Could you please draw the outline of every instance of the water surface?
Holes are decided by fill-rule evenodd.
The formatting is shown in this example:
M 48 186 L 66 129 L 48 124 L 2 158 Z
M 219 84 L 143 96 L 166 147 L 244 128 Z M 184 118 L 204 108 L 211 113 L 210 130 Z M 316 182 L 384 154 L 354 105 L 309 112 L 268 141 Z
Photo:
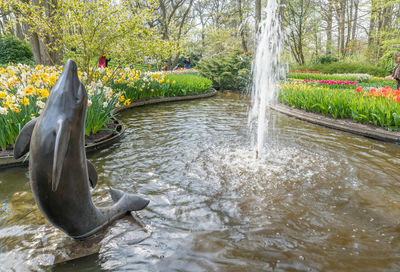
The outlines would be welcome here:
M 103 205 L 111 201 L 107 191 L 109 186 L 148 197 L 151 201 L 148 208 L 135 214 L 135 218 L 124 218 L 107 229 L 98 254 L 60 265 L 52 265 L 57 251 L 66 239 L 64 235 L 46 222 L 38 211 L 31 194 L 26 168 L 14 168 L 0 171 L 0 270 L 105 271 L 331 271 L 398 271 L 400 267 L 400 146 L 377 141 L 325 128 L 294 119 L 278 113 L 268 113 L 272 127 L 268 133 L 269 142 L 261 159 L 256 161 L 250 147 L 247 125 L 248 97 L 234 94 L 227 94 L 202 100 L 164 104 L 133 109 L 122 113 L 119 117 L 127 126 L 125 137 L 119 143 L 88 157 L 98 169 L 99 181 L 93 195 L 95 202 Z

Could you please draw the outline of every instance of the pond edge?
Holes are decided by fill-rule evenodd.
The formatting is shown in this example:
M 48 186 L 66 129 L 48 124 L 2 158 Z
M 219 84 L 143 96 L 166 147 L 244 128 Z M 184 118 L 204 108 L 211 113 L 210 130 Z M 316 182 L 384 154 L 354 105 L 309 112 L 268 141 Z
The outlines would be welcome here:
M 384 128 L 371 125 L 367 125 L 359 123 L 357 123 L 350 119 L 334 119 L 334 118 L 319 114 L 305 111 L 306 110 L 299 109 L 282 104 L 279 103 L 277 104 L 270 105 L 270 108 L 275 111 L 282 113 L 295 118 L 315 124 L 342 131 L 347 132 L 366 137 L 374 139 L 393 143 L 400 144 L 400 131 L 389 131 Z
M 216 95 L 217 91 L 215 89 L 211 90 L 211 91 L 195 95 L 180 96 L 168 97 L 159 97 L 141 100 L 137 100 L 128 105 L 123 106 L 113 111 L 113 114 L 116 114 L 122 111 L 137 107 L 162 103 L 181 101 L 198 99 L 211 97 Z M 116 129 L 117 133 L 113 133 L 110 137 L 98 142 L 86 145 L 85 148 L 87 153 L 91 153 L 105 148 L 111 145 L 119 140 L 123 135 L 125 131 L 125 125 L 121 121 L 116 118 L 112 118 L 113 122 L 118 122 Z M 11 152 L 10 155 L 2 156 L 0 158 L 0 169 L 15 167 L 24 166 L 28 165 L 28 161 L 24 158 L 18 159 L 20 160 L 15 160 Z

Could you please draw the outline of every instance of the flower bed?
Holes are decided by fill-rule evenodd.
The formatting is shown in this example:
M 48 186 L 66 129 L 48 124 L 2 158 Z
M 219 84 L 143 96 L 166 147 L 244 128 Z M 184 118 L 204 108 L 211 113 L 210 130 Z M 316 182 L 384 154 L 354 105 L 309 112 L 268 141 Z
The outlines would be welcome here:
M 357 81 L 351 81 L 333 80 L 320 80 L 308 79 L 304 79 L 303 82 L 314 83 L 324 84 L 331 85 L 357 85 Z
M 281 87 L 278 97 L 279 102 L 290 106 L 308 111 L 330 116 L 334 118 L 349 118 L 356 122 L 384 127 L 390 130 L 400 130 L 400 90 L 392 90 L 389 86 L 384 88 L 376 89 L 363 89 L 362 87 L 343 89 L 337 89 L 321 86 L 315 87 L 305 83 L 293 82 L 295 83 L 284 83 Z
M 167 74 L 155 73 L 144 73 L 127 68 L 115 70 L 100 69 L 95 73 L 94 80 L 85 86 L 88 93 L 88 107 L 85 131 L 86 135 L 94 134 L 107 125 L 114 109 L 120 106 L 129 104 L 134 100 L 146 98 L 170 96 L 177 96 L 201 93 L 211 90 L 212 85 L 210 80 L 195 75 L 183 72 Z M 50 91 L 61 73 L 62 67 L 48 67 L 38 66 L 34 68 L 24 65 L 0 68 L 0 147 L 2 151 L 13 145 L 20 131 L 26 123 L 40 115 L 45 105 Z M 83 82 L 88 80 L 86 74 L 77 72 Z
M 318 71 L 290 71 L 290 73 L 307 73 L 318 74 L 322 74 L 322 72 Z
M 32 119 L 38 117 L 41 113 L 44 107 L 50 92 L 61 72 L 61 67 L 48 67 L 38 66 L 34 68 L 24 65 L 10 66 L 4 68 L 0 68 L 0 147 L 4 151 L 8 145 L 13 145 L 17 136 L 24 125 Z M 113 90 L 100 82 L 93 82 L 86 87 L 88 92 L 88 105 L 87 120 L 85 130 L 87 135 L 96 133 L 101 128 L 110 120 L 111 114 L 111 110 L 115 108 L 119 102 L 124 102 L 122 94 L 113 92 Z M 78 73 L 82 77 L 86 76 L 80 73 Z

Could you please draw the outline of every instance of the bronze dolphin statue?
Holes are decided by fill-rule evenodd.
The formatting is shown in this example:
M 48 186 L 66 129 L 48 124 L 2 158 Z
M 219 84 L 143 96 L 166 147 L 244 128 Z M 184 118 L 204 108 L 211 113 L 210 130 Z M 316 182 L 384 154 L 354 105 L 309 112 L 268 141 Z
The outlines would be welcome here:
M 29 161 L 30 183 L 38 207 L 48 220 L 71 237 L 77 239 L 86 239 L 107 225 L 131 211 L 136 211 L 145 208 L 149 202 L 141 197 L 110 188 L 110 192 L 114 205 L 98 209 L 92 202 L 89 184 L 94 188 L 97 182 L 97 173 L 95 167 L 86 159 L 84 131 L 88 100 L 85 88 L 78 78 L 76 62 L 68 59 L 61 75 L 52 89 L 43 112 L 40 117 L 32 120 L 23 127 L 16 141 L 14 149 L 14 156 L 17 160 L 30 151 Z

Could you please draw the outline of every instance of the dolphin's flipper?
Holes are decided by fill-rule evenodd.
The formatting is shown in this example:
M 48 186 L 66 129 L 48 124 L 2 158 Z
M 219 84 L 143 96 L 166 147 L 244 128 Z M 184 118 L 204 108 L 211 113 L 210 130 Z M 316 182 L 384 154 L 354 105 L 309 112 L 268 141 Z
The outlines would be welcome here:
M 111 188 L 109 190 L 111 196 L 114 203 L 122 208 L 127 210 L 128 211 L 136 211 L 144 209 L 149 203 L 150 201 L 140 197 L 136 195 L 125 193 L 122 191 Z
M 30 121 L 23 127 L 18 136 L 15 143 L 14 148 L 14 159 L 18 159 L 25 155 L 25 154 L 29 152 L 30 144 L 32 133 L 38 119 L 39 118 L 35 118 Z
M 53 166 L 52 177 L 52 190 L 53 192 L 57 191 L 59 184 L 65 158 L 69 144 L 70 134 L 70 130 L 66 126 L 66 125 L 63 121 L 59 120 L 57 129 L 56 134 L 56 138 L 54 152 Z
M 118 202 L 122 197 L 125 193 L 124 192 L 120 190 L 114 189 L 110 187 L 109 190 L 109 192 L 114 203 Z
M 96 185 L 98 180 L 98 175 L 95 167 L 88 159 L 87 162 L 88 173 L 90 184 L 92 188 L 95 188 Z

